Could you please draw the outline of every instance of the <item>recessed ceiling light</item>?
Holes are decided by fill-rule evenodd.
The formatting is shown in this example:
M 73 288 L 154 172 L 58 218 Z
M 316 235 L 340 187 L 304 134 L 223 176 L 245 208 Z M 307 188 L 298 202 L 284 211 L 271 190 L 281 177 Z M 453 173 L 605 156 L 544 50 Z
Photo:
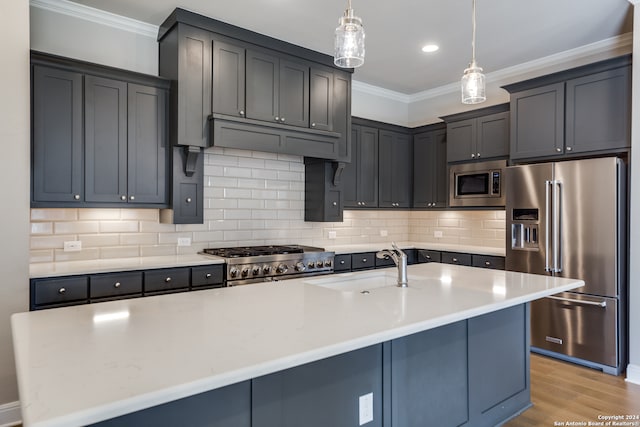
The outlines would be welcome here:
M 426 53 L 431 53 L 436 51 L 439 50 L 439 46 L 435 44 L 428 44 L 422 47 L 422 51 Z

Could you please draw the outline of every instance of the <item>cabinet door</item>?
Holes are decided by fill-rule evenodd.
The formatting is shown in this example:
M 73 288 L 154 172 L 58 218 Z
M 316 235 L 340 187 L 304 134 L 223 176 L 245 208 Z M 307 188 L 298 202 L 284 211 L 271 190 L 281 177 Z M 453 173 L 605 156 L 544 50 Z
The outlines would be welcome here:
M 117 273 L 98 274 L 89 276 L 89 287 L 90 285 L 89 296 L 91 299 L 102 298 L 112 298 L 126 295 L 130 297 L 135 296 L 131 294 L 142 295 L 142 272 L 123 272 Z
M 346 164 L 342 174 L 342 178 L 344 201 L 344 207 L 359 207 L 358 202 L 358 195 L 357 191 L 358 187 L 358 156 L 362 132 L 362 127 L 357 125 L 352 125 L 351 130 L 352 161 Z
M 85 201 L 90 202 L 98 202 L 127 203 L 127 82 L 86 75 L 85 81 Z
M 334 70 L 333 113 L 333 119 L 332 130 L 340 135 L 338 142 L 338 161 L 349 162 L 353 162 L 351 133 L 348 131 L 351 127 L 351 74 Z
M 420 208 L 431 207 L 434 199 L 434 152 L 435 145 L 433 142 L 433 132 L 426 132 L 414 135 L 414 157 L 413 155 L 414 169 L 413 198 L 413 207 Z
M 564 83 L 555 84 L 511 94 L 510 110 L 511 114 L 510 139 L 510 159 L 518 159 L 540 157 L 562 154 L 564 145 Z
M 244 117 L 245 113 L 245 48 L 217 40 L 213 40 L 213 77 L 212 98 L 213 112 L 235 116 Z
M 167 204 L 167 174 L 168 152 L 166 140 L 167 106 L 166 91 L 161 89 L 133 84 L 128 84 L 128 196 L 131 203 Z
M 476 119 L 464 120 L 447 124 L 447 162 L 464 161 L 468 161 L 475 158 L 477 123 Z
M 410 207 L 413 181 L 413 148 L 412 141 L 408 135 L 389 131 L 380 131 L 379 150 L 379 207 Z
M 360 207 L 371 208 L 378 206 L 378 169 L 379 149 L 378 130 L 370 127 L 362 127 L 362 131 L 357 155 L 356 153 L 358 170 L 357 175 L 357 199 L 362 203 Z
M 447 159 L 447 135 L 445 130 L 434 131 L 432 143 L 434 146 L 434 161 L 433 165 L 434 171 L 434 186 L 433 195 L 435 198 L 433 201 L 432 207 L 443 208 L 448 206 L 448 187 L 449 179 Z
M 471 254 L 466 253 L 448 252 L 441 252 L 441 262 L 444 263 L 457 265 L 470 266 L 472 265 Z
M 279 106 L 278 110 L 281 123 L 300 127 L 309 127 L 309 66 L 306 64 L 280 59 L 279 64 Z
M 334 76 L 332 70 L 316 67 L 311 67 L 310 72 L 310 93 L 309 98 L 310 102 L 309 121 L 309 126 L 313 129 L 333 131 L 333 122 L 334 110 L 333 106 L 334 84 Z
M 613 149 L 624 149 L 630 147 L 630 127 L 631 87 L 630 67 L 623 67 L 567 81 L 566 86 L 566 152 L 584 152 Z
M 70 277 L 35 279 L 31 280 L 31 297 L 32 301 L 31 308 L 33 310 L 43 306 L 51 306 L 61 304 L 70 305 L 86 303 L 88 298 L 88 284 L 87 276 L 74 276 Z
M 80 202 L 83 198 L 83 140 L 82 105 L 83 99 L 81 74 L 38 66 L 33 67 L 33 111 L 32 124 L 33 128 L 32 177 L 33 192 L 32 197 L 34 202 Z
M 509 112 L 503 112 L 477 118 L 476 159 L 502 157 L 508 156 L 509 152 Z
M 211 99 L 212 89 L 212 41 L 210 32 L 185 25 L 180 27 L 178 45 L 178 71 L 177 112 L 177 138 L 176 143 L 180 145 L 207 147 L 209 130 L 208 123 L 208 117 L 212 111 Z
M 175 224 L 202 224 L 204 220 L 203 199 L 204 193 L 203 189 L 204 181 L 203 169 L 204 167 L 204 155 L 201 150 L 196 161 L 196 165 L 195 172 L 190 176 L 185 175 L 184 165 L 186 161 L 187 155 L 183 147 L 173 147 L 172 172 L 172 197 L 173 217 L 170 221 Z
M 246 117 L 253 119 L 275 122 L 281 122 L 278 111 L 279 101 L 279 61 L 277 57 L 262 51 L 246 50 Z

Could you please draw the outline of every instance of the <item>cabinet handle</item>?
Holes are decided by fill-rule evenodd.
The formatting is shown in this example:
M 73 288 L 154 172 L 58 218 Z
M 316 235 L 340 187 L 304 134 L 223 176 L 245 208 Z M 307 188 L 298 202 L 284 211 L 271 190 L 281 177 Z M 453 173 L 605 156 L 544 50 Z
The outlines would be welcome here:
M 485 266 L 491 266 L 491 262 L 489 261 L 485 261 Z
M 343 261 L 342 259 L 340 262 L 341 265 L 344 265 L 345 263 L 344 259 Z
M 458 259 L 456 258 L 452 258 L 452 262 L 457 263 L 458 261 Z
M 362 206 L 365 206 L 367 204 L 364 202 L 362 202 Z
M 205 276 L 205 278 L 209 279 L 210 278 L 212 277 L 211 273 L 207 273 Z
M 317 127 L 316 126 L 316 123 L 312 123 L 311 126 L 313 128 Z
M 80 200 L 80 196 L 81 195 L 77 194 L 72 197 L 76 200 Z
M 66 292 L 66 288 L 63 287 L 59 289 L 58 292 L 60 294 L 65 294 Z
M 363 263 L 366 263 L 367 261 L 366 257 L 365 259 L 364 257 L 362 260 Z
M 566 147 L 567 152 L 568 151 L 572 151 L 572 147 Z
M 275 119 L 275 121 L 280 121 L 280 120 L 279 116 L 276 116 Z
M 436 201 L 435 203 L 434 201 L 432 204 L 432 207 L 436 207 L 437 205 Z
M 475 154 L 472 153 L 471 156 L 472 159 L 475 158 Z
M 556 148 L 556 152 L 560 153 L 562 150 L 561 148 Z
M 429 259 L 430 261 L 431 257 L 430 255 L 426 255 L 425 257 L 428 261 Z
M 129 196 L 131 197 L 129 198 L 131 201 L 135 200 L 135 196 L 131 195 L 133 196 Z
M 165 280 L 166 283 L 168 283 L 172 281 L 172 278 L 171 277 L 167 277 Z
M 245 114 L 244 110 L 240 110 L 239 113 L 241 116 L 244 116 Z
M 432 207 L 432 203 L 428 203 L 427 207 L 428 205 L 428 207 Z
M 119 198 L 123 201 L 126 201 L 126 197 L 127 196 L 123 195 Z
M 192 202 L 192 198 L 189 197 L 185 199 L 186 203 L 190 203 Z
M 481 156 L 480 152 L 479 154 L 478 152 L 476 155 L 477 158 L 480 158 Z
M 333 202 L 332 204 L 333 206 L 337 206 L 337 202 Z
M 114 288 L 118 288 L 122 285 L 121 284 L 120 282 L 116 282 L 114 285 Z

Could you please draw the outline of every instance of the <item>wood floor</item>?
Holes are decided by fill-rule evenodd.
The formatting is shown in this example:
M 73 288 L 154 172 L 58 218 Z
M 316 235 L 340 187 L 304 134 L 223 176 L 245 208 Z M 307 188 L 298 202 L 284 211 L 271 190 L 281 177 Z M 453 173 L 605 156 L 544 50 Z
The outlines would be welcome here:
M 600 421 L 597 416 L 616 415 L 631 415 L 640 416 L 640 386 L 625 382 L 624 376 L 616 377 L 598 371 L 538 355 L 531 354 L 531 398 L 534 406 L 503 426 L 508 427 L 550 426 L 571 425 L 566 422 L 583 422 L 587 424 Z M 631 420 L 631 425 L 640 426 L 640 419 Z

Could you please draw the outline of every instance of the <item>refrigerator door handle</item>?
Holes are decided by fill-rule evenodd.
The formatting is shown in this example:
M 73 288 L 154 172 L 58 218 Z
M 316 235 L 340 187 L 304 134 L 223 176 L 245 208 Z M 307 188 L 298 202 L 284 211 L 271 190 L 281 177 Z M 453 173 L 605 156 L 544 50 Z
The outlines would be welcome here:
M 545 272 L 551 272 L 552 268 L 549 263 L 550 253 L 550 230 L 552 222 L 551 217 L 551 195 L 552 181 L 546 179 L 545 184 L 545 215 L 546 220 L 545 229 Z
M 596 301 L 588 301 L 569 298 L 560 297 L 554 296 L 547 296 L 546 298 L 550 299 L 555 300 L 574 303 L 585 305 L 598 306 L 606 309 L 607 303 L 606 301 L 594 302 Z
M 553 210 L 554 208 L 553 219 L 554 223 L 553 228 L 553 272 L 558 273 L 562 272 L 562 249 L 561 245 L 562 227 L 562 196 L 563 198 L 562 189 L 562 182 L 554 179 L 553 184 L 554 185 L 553 192 Z

